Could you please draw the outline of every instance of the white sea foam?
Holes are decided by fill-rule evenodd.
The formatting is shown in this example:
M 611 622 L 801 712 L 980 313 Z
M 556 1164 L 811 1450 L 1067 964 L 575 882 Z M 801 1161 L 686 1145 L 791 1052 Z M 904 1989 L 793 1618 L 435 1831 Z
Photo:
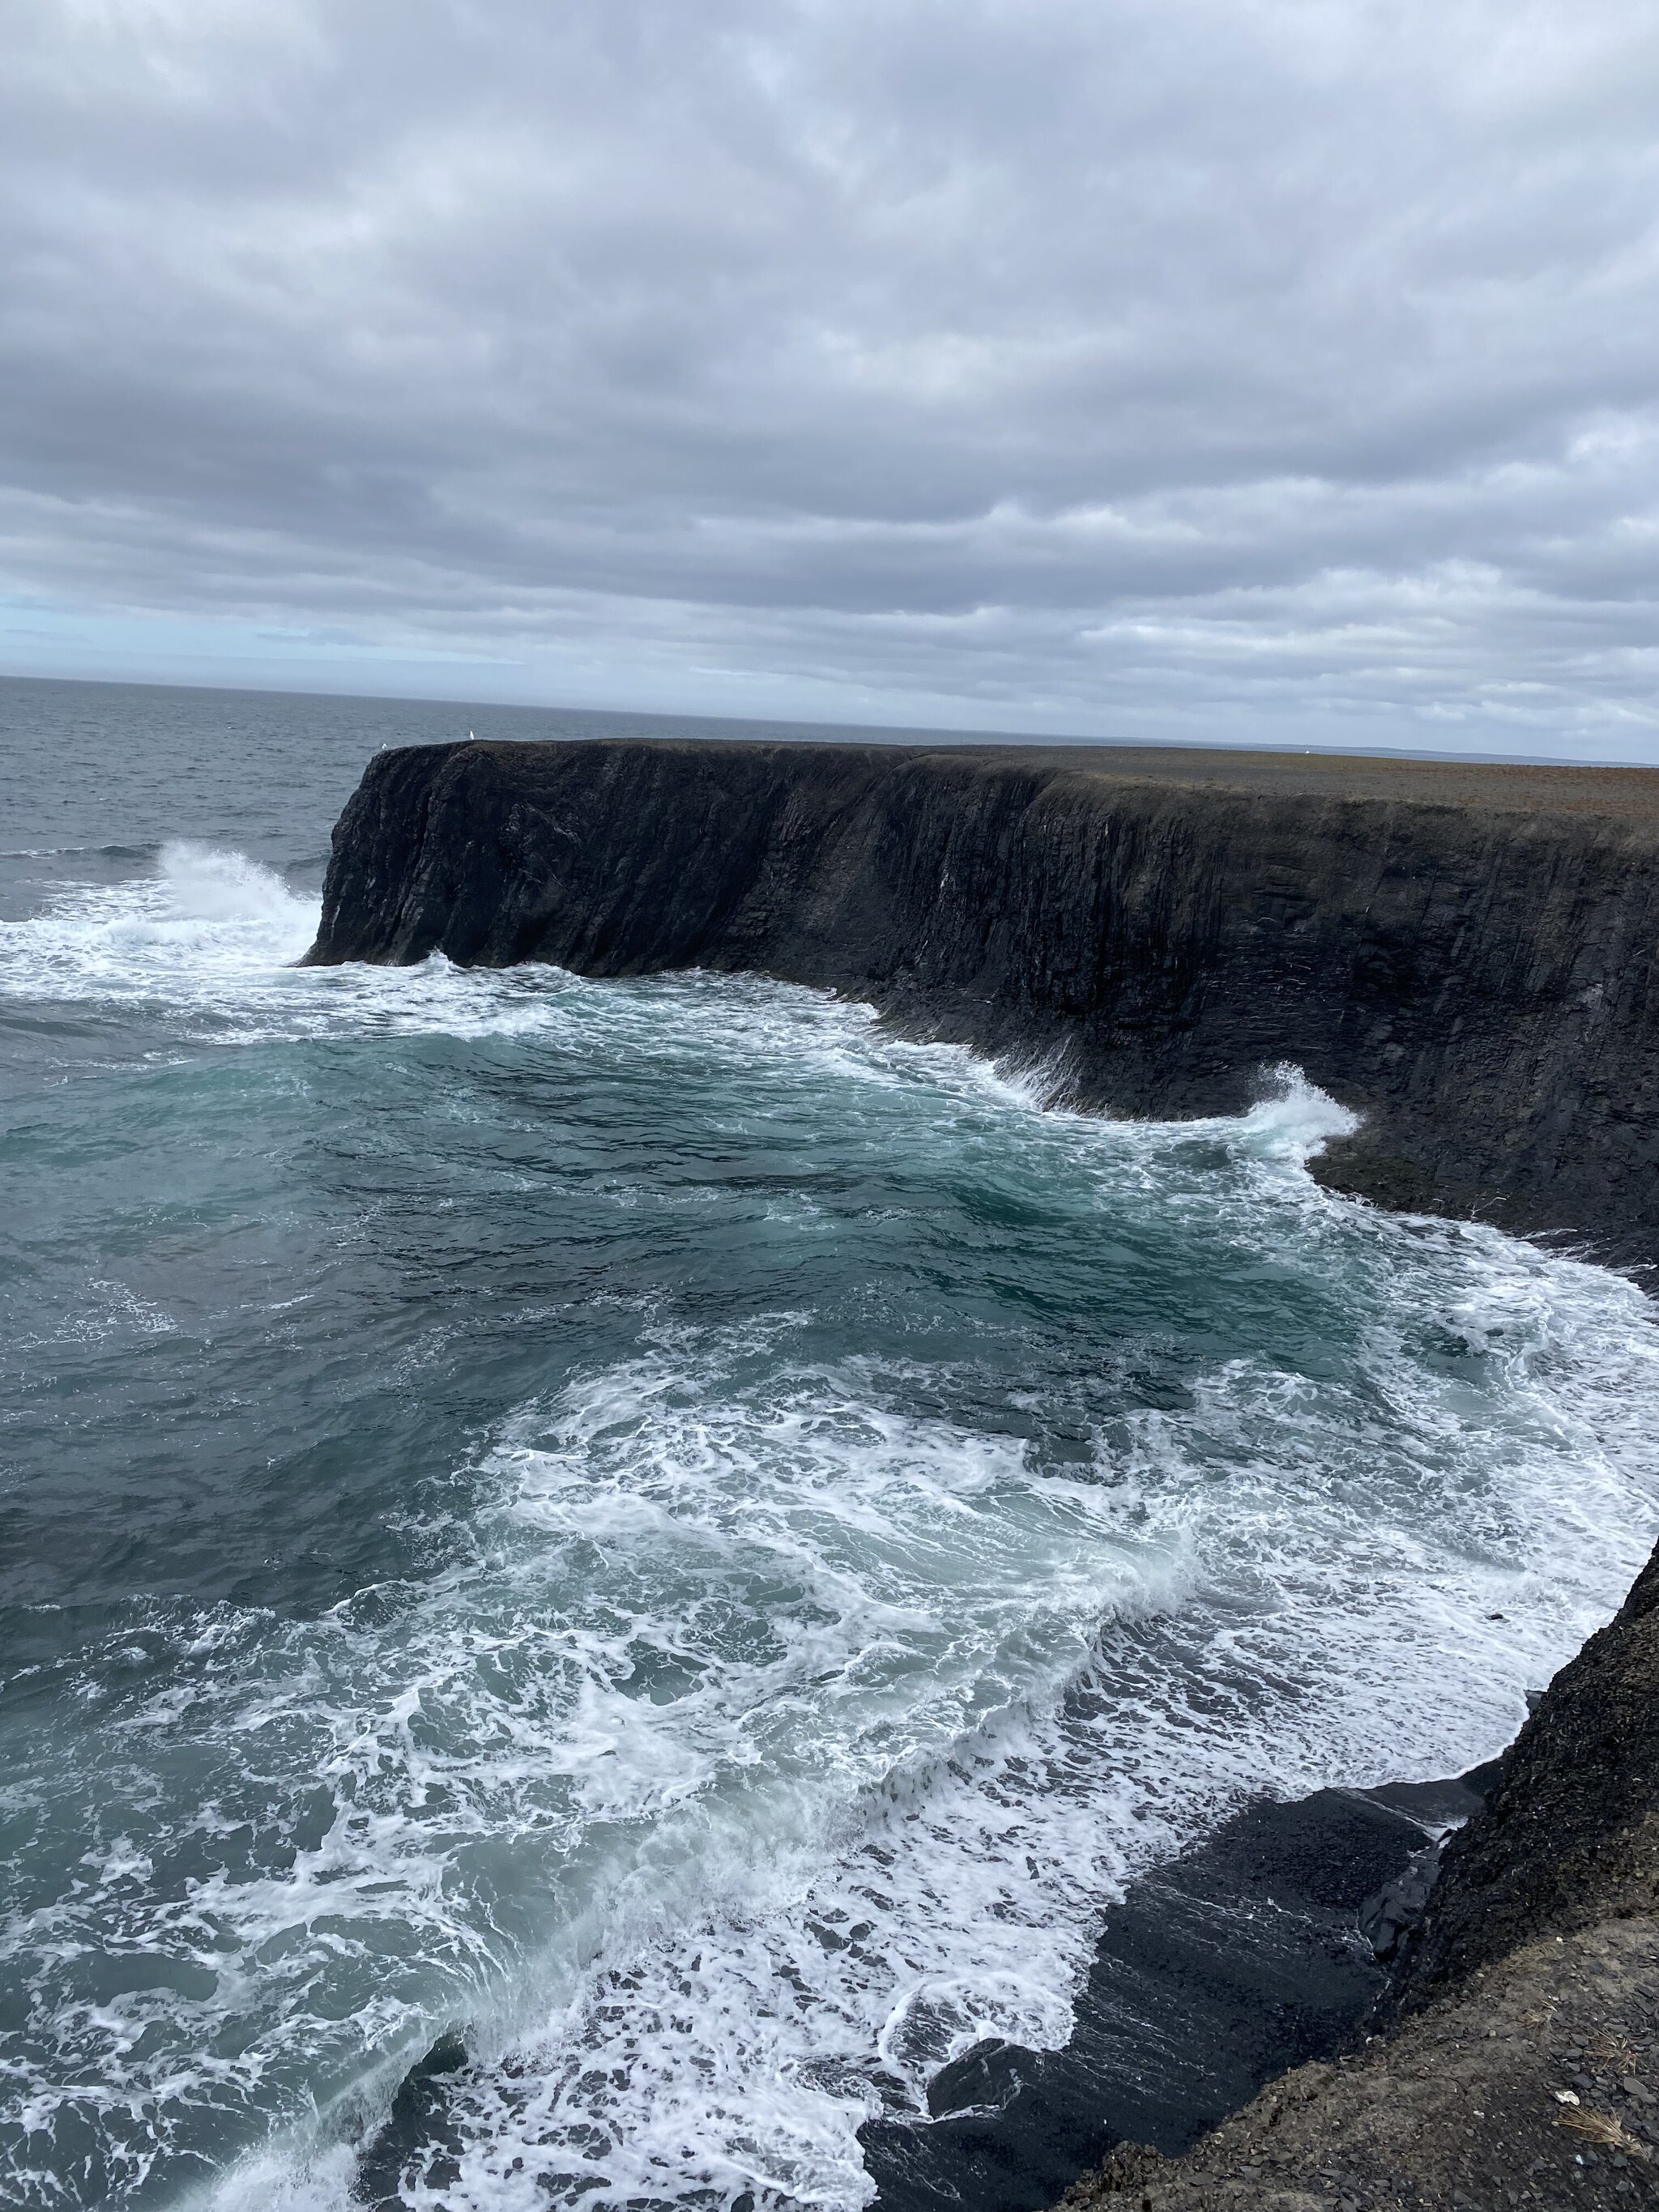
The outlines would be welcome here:
M 156 876 L 111 886 L 65 885 L 42 915 L 0 926 L 0 988 L 11 998 L 59 998 L 74 1000 L 165 997 L 178 992 L 191 1002 L 234 978 L 251 979 L 296 960 L 308 945 L 316 924 L 316 903 L 295 896 L 274 872 L 239 854 L 178 842 L 164 848 Z
M 513 1034 L 544 1023 L 561 983 L 556 971 L 468 972 L 437 956 L 413 969 L 296 967 L 314 938 L 319 915 L 318 900 L 294 894 L 276 872 L 240 854 L 177 841 L 163 848 L 155 875 L 113 885 L 65 884 L 40 915 L 0 925 L 0 997 L 76 1006 L 166 1010 L 176 1018 L 182 1033 L 233 1043 L 373 1033 Z
M 1149 1413 L 1073 1476 L 1035 1474 L 1019 1446 L 881 1414 L 882 1370 L 783 1369 L 758 1401 L 738 1380 L 754 1344 L 690 1336 L 516 1418 L 492 1451 L 501 1528 L 522 1583 L 510 1619 L 483 1625 L 476 1587 L 426 1605 L 403 1693 L 342 1727 L 356 1775 L 391 1777 L 393 1792 L 337 1863 L 362 1853 L 356 1882 L 416 1888 L 437 1936 L 447 1856 L 417 1807 L 434 1785 L 467 1806 L 474 1836 L 541 1818 L 612 1838 L 577 1897 L 565 1890 L 556 1934 L 469 2017 L 477 2066 L 459 2087 L 459 2174 L 404 2185 L 411 2205 L 528 2209 L 549 2172 L 593 2201 L 859 2204 L 868 2194 L 855 2130 L 884 2098 L 915 2106 L 936 2067 L 985 2034 L 1058 2044 L 1104 1899 L 1244 1795 L 1453 1771 L 1494 1751 L 1522 1717 L 1523 1690 L 1547 1676 L 1617 1597 L 1650 1538 L 1655 1346 L 1645 1307 L 1626 1284 L 1477 1232 L 1374 1221 L 1316 1197 L 1386 1267 L 1414 1245 L 1346 1392 L 1231 1361 L 1209 1376 L 1189 1416 Z M 1456 1389 L 1401 1352 L 1437 1290 L 1444 1327 L 1498 1352 L 1510 1387 L 1473 1423 Z M 604 1623 L 544 1607 L 551 1559 L 604 1561 Z M 265 2166 L 224 2184 L 219 2204 L 261 2202 Z
M 702 975 L 600 988 L 550 966 L 464 970 L 437 954 L 412 967 L 298 968 L 317 931 L 319 902 L 293 892 L 275 872 L 239 853 L 176 840 L 162 848 L 155 875 L 112 886 L 64 885 L 40 915 L 0 925 L 0 997 L 73 1006 L 162 1007 L 178 1017 L 185 1034 L 233 1044 L 390 1033 L 474 1036 L 581 1030 L 597 992 L 610 1026 L 628 1026 L 628 1001 L 660 1055 L 705 1059 L 713 1031 L 726 1057 L 742 1063 L 809 1055 L 824 1077 L 890 1088 L 921 1079 L 974 1107 L 990 1097 L 1032 1112 L 1051 1112 L 1054 1070 L 993 1066 L 962 1048 L 910 1043 L 883 1034 L 871 1007 L 758 979 Z M 1268 1096 L 1241 1117 L 1134 1125 L 1154 1158 L 1170 1144 L 1208 1140 L 1297 1163 L 1355 1126 L 1355 1116 L 1288 1066 L 1269 1072 Z M 1095 1133 L 1094 1116 L 1058 1115 Z
M 64 1002 L 160 1005 L 212 1041 L 535 1030 L 553 1046 L 647 1056 L 655 1079 L 787 1063 L 878 1151 L 893 1099 L 919 1091 L 931 1127 L 1103 1210 L 1220 1230 L 1254 1265 L 1352 1285 L 1355 1340 L 1327 1365 L 1218 1353 L 1178 1405 L 1137 1407 L 1091 1426 L 1070 1457 L 917 1405 L 941 1377 L 896 1352 L 815 1353 L 809 1315 L 651 1331 L 646 1347 L 498 1421 L 471 1468 L 469 1543 L 428 1583 L 361 1590 L 323 1620 L 276 1621 L 228 1605 L 172 1626 L 166 1688 L 129 1701 L 111 1735 L 148 1758 L 186 1743 L 207 1763 L 189 1834 L 234 1836 L 241 1802 L 313 1790 L 316 1816 L 290 1863 L 158 1883 L 141 1842 L 102 1838 L 76 1890 L 3 1931 L 9 1959 L 33 1960 L 53 2039 L 27 2089 L 33 2124 L 105 2130 L 127 2191 L 209 2114 L 254 2104 L 284 2131 L 200 2194 L 216 2207 L 347 2212 L 356 2163 L 405 2067 L 446 2027 L 463 2030 L 473 2063 L 453 2083 L 456 2171 L 403 2183 L 411 2206 L 542 2212 L 550 2174 L 592 2203 L 856 2207 L 868 2197 L 856 2130 L 881 2104 L 915 2111 L 936 2068 L 986 2033 L 1058 2044 L 1103 1908 L 1137 1870 L 1204 1831 L 1244 1795 L 1457 1771 L 1505 1741 L 1540 1683 L 1619 1599 L 1654 1533 L 1659 1356 L 1649 1306 L 1629 1282 L 1477 1229 L 1375 1215 L 1319 1191 L 1302 1164 L 1352 1119 L 1291 1069 L 1248 1115 L 1177 1125 L 1037 1112 L 1031 1088 L 952 1049 L 890 1039 L 865 1009 L 745 978 L 590 985 L 548 971 L 295 970 L 315 910 L 251 864 L 173 848 L 156 882 L 75 893 L 0 939 L 0 988 Z M 110 1996 L 52 1997 L 51 1976 L 94 1945 L 174 1970 Z M 1032 1390 L 1033 1433 L 1063 1415 Z

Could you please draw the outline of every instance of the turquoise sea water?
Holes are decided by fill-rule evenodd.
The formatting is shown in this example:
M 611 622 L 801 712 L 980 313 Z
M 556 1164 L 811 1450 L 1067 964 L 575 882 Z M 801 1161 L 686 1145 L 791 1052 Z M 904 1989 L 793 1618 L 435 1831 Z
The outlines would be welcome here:
M 1659 1527 L 1659 1339 L 1632 1282 L 1480 1229 L 1382 1216 L 1319 1191 L 1304 1162 L 1345 1117 L 1291 1070 L 1261 1077 L 1262 1104 L 1230 1122 L 1121 1125 L 1046 1109 L 1042 1076 L 891 1038 L 863 1008 L 758 980 L 694 975 L 597 984 L 550 970 L 301 970 L 331 819 L 377 744 L 459 733 L 446 708 L 4 684 L 0 706 L 14 802 L 0 839 L 0 1238 L 5 1302 L 0 1450 L 0 2199 L 31 2206 L 345 2206 L 405 2070 L 444 2034 L 463 2040 L 442 2160 L 412 2159 L 400 2185 L 410 2206 L 860 2204 L 868 2194 L 855 2130 L 872 2111 L 918 2109 L 931 2072 L 985 2033 L 1057 2043 L 1097 1927 L 1127 1875 L 1211 1826 L 1246 1793 L 1454 1771 L 1498 1749 L 1539 1683 L 1615 1605 Z M 478 714 L 479 733 L 538 735 L 552 718 Z

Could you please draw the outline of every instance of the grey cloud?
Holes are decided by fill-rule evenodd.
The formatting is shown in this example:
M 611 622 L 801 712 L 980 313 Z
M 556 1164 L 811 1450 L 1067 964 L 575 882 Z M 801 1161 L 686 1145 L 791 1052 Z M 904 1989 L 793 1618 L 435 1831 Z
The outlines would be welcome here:
M 356 636 L 375 659 L 459 654 L 520 696 L 783 711 L 1125 734 L 1659 750 L 1653 649 L 1659 485 L 1659 20 L 1635 3 L 1396 0 L 19 0 L 12 61 L 0 84 L 0 590 L 71 611 L 194 615 L 270 636 Z

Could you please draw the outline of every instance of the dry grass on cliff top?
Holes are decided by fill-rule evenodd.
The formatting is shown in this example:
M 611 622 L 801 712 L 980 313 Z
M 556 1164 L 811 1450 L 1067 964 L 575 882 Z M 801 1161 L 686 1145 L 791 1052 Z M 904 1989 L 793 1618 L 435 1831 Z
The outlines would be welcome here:
M 1481 810 L 1611 817 L 1659 825 L 1659 768 L 1561 766 L 1216 749 L 1082 746 L 981 746 L 927 750 L 967 750 L 1018 765 L 1052 765 L 1123 781 L 1170 783 L 1196 788 L 1231 789 L 1251 793 L 1364 799 Z

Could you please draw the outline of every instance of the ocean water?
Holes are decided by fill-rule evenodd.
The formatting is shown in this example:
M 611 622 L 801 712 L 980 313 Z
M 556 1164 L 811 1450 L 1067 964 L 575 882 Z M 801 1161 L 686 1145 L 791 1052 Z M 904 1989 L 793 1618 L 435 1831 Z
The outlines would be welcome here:
M 376 744 L 459 733 L 452 709 L 13 684 L 0 687 L 9 799 L 0 859 L 0 1152 L 5 1315 L 0 1424 L 0 2201 L 21 2205 L 335 2209 L 391 2188 L 410 2208 L 860 2206 L 862 2120 L 922 2108 L 929 2075 L 985 2034 L 1058 2044 L 1097 1931 L 1128 1877 L 1210 1829 L 1246 1796 L 1457 1771 L 1498 1749 L 1538 1685 L 1615 1606 L 1659 1528 L 1659 1337 L 1632 1281 L 1480 1228 L 1382 1215 L 1320 1191 L 1305 1164 L 1346 1117 L 1290 1069 L 1263 1074 L 1261 1104 L 1235 1121 L 1119 1125 L 1049 1105 L 1042 1075 L 891 1037 L 864 1008 L 759 980 L 695 975 L 601 984 L 550 970 L 303 970 L 331 822 Z M 439 2142 L 373 2148 L 408 2069 L 442 2038 L 459 2039 Z M 556 719 L 477 712 L 480 733 L 537 735 Z

